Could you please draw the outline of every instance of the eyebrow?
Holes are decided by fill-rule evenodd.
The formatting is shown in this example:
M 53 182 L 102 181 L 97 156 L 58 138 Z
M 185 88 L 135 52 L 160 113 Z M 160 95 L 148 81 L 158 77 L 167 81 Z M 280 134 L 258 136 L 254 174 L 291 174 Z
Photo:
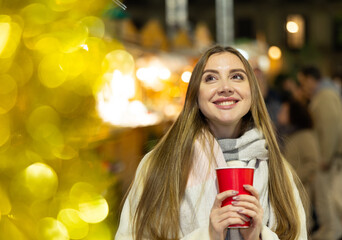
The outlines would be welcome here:
M 243 72 L 246 76 L 247 74 L 245 70 L 241 68 L 236 68 L 238 69 L 233 69 L 228 72 L 230 73 Z M 218 74 L 219 72 L 216 70 L 212 69 L 208 69 L 202 72 L 204 73 L 202 75 L 208 72 L 210 72 Z

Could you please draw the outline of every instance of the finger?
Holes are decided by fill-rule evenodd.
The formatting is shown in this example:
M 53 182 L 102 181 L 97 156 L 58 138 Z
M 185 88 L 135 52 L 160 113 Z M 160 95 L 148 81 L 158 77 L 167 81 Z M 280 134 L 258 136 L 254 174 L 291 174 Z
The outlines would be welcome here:
M 214 206 L 217 208 L 221 207 L 223 200 L 227 199 L 226 198 L 235 196 L 239 193 L 238 192 L 233 190 L 229 190 L 218 194 L 217 195 L 215 199 Z
M 262 208 L 260 207 L 254 203 L 243 201 L 234 201 L 233 200 L 232 205 L 238 207 L 245 209 L 251 210 L 257 212 Z
M 213 218 L 215 222 L 220 222 L 228 218 L 241 218 L 246 221 L 249 220 L 246 216 L 240 214 L 238 211 L 241 210 L 241 207 L 237 207 L 230 205 L 220 208 L 216 209 L 217 210 L 212 211 L 211 216 L 212 220 Z
M 243 185 L 244 188 L 248 191 L 259 200 L 259 194 L 257 190 L 253 186 L 249 185 Z

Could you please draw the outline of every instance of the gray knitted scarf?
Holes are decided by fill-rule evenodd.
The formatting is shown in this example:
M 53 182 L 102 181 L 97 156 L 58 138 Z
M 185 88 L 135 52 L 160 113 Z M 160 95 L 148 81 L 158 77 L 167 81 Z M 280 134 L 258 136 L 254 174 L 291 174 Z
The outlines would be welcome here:
M 234 139 L 219 139 L 217 140 L 222 150 L 225 159 L 228 165 L 234 165 L 239 163 L 237 161 L 244 165 L 249 165 L 248 163 L 252 160 L 268 160 L 268 151 L 266 147 L 266 142 L 264 138 L 262 133 L 256 128 L 252 128 L 244 133 L 241 137 Z

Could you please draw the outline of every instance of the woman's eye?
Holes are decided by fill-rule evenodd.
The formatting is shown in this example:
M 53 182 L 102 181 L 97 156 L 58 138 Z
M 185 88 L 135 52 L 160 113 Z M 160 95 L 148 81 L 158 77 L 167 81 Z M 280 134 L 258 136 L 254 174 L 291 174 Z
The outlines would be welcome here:
M 215 78 L 215 77 L 211 75 L 209 75 L 205 77 L 205 81 L 208 82 L 216 79 Z
M 241 74 L 235 74 L 231 77 L 234 79 L 240 80 L 244 80 L 244 76 Z

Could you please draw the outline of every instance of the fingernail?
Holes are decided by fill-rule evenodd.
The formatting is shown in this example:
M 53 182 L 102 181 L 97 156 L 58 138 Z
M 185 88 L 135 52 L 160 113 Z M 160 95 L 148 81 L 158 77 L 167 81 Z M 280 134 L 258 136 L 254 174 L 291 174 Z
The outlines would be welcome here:
M 233 194 L 238 194 L 238 191 L 233 191 Z
M 243 185 L 243 187 L 247 188 L 251 186 L 248 185 Z
M 238 212 L 241 213 L 243 212 L 243 209 L 239 209 Z
M 232 203 L 233 205 L 238 204 L 238 201 L 232 201 Z
M 239 198 L 239 196 L 234 196 L 233 198 L 234 200 L 238 200 Z

